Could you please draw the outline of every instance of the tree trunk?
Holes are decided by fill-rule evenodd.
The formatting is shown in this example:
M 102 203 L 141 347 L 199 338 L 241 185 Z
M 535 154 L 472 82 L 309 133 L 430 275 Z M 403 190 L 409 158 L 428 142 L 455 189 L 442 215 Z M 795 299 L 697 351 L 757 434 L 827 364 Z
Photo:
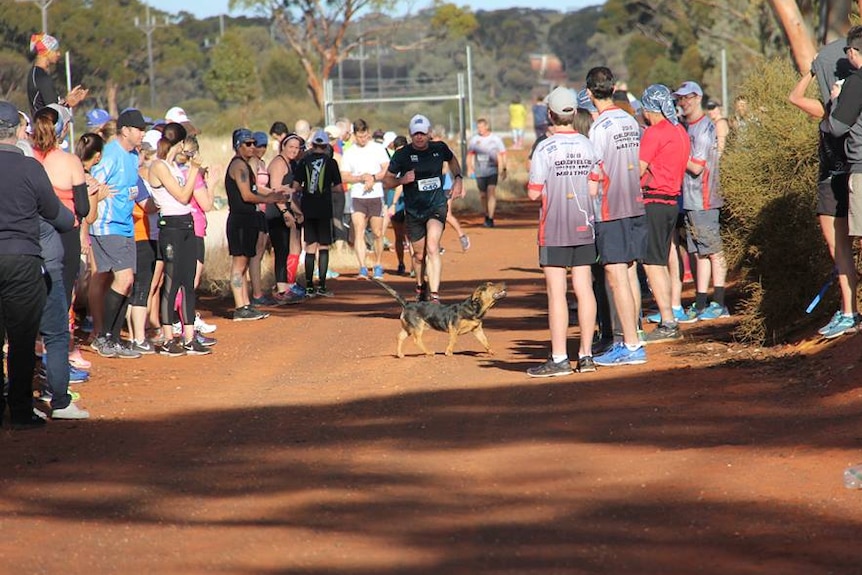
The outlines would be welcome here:
M 105 85 L 107 105 L 110 116 L 114 118 L 117 118 L 119 114 L 117 103 L 118 86 L 112 79 L 108 78 Z
M 771 5 L 783 28 L 791 48 L 792 53 L 798 69 L 803 73 L 807 72 L 817 52 L 812 34 L 803 20 L 798 6 L 795 0 L 770 0 Z

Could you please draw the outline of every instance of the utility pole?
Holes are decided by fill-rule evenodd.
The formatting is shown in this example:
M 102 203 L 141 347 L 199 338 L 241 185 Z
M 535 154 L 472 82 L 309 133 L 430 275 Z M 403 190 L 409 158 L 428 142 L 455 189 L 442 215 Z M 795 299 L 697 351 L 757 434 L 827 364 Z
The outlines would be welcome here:
M 147 4 L 146 9 L 145 21 L 142 24 L 136 16 L 134 22 L 135 26 L 144 32 L 147 38 L 147 44 L 149 75 L 150 101 L 150 107 L 155 109 L 155 78 L 152 43 L 152 34 L 158 28 L 170 25 L 166 16 L 164 22 L 160 24 L 156 21 L 156 18 L 150 16 L 150 8 Z
M 54 0 L 14 0 L 18 3 L 26 2 L 30 2 L 35 4 L 40 7 L 41 11 L 42 25 L 42 31 L 44 34 L 48 34 L 47 13 L 48 7 L 52 4 Z

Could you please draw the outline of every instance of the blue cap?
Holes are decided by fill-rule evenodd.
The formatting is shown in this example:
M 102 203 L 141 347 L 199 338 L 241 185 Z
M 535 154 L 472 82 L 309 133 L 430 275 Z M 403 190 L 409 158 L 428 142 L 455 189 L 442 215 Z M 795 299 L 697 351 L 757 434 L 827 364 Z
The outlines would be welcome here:
M 13 128 L 19 125 L 21 117 L 19 116 L 17 107 L 7 101 L 0 101 L 0 127 L 9 128 Z
M 241 128 L 234 130 L 232 137 L 233 148 L 236 149 L 245 142 L 250 141 L 254 141 L 254 137 L 253 133 L 249 130 L 245 128 Z
M 329 143 L 329 137 L 326 131 L 322 129 L 318 129 L 313 135 L 311 140 L 312 144 L 319 145 L 324 145 Z
M 255 147 L 266 147 L 268 144 L 268 138 L 267 134 L 263 132 L 258 131 L 253 133 L 253 138 L 255 142 Z
M 577 107 L 591 113 L 599 112 L 593 103 L 590 98 L 586 88 L 584 88 L 577 93 Z
M 92 128 L 99 127 L 103 125 L 111 119 L 110 115 L 105 109 L 96 108 L 86 113 L 87 127 Z

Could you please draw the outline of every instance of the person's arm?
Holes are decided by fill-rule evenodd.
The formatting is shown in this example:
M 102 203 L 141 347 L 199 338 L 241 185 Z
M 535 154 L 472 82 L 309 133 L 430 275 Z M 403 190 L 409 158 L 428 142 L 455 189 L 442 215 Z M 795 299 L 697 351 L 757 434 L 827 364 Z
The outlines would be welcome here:
M 70 172 L 72 185 L 73 197 L 73 203 L 76 216 L 83 219 L 88 215 L 90 207 L 87 181 L 83 166 L 79 158 L 73 154 L 68 154 L 65 156 L 67 163 L 67 168 Z
M 497 163 L 499 175 L 499 179 L 502 181 L 505 181 L 507 177 L 507 152 L 504 145 L 501 140 L 500 145 L 500 150 L 497 154 Z
M 455 155 L 453 153 L 451 158 L 448 162 L 449 169 L 452 179 L 452 187 L 451 198 L 456 199 L 464 197 L 463 178 L 460 163 Z
M 156 160 L 149 166 L 148 181 L 153 188 L 164 187 L 176 200 L 185 205 L 189 203 L 194 192 L 195 183 L 199 168 L 199 164 L 190 160 L 190 166 L 184 186 L 180 186 L 168 166 L 164 161 Z
M 58 233 L 64 233 L 74 229 L 75 221 L 75 216 L 66 206 L 61 204 L 57 216 L 53 219 L 45 219 L 45 221 L 52 225 Z
M 788 97 L 789 102 L 811 116 L 818 119 L 822 119 L 825 114 L 825 110 L 821 101 L 810 98 L 805 95 L 808 87 L 815 76 L 812 74 L 804 74 L 791 91 Z
M 729 123 L 727 119 L 722 117 L 715 123 L 716 129 L 716 133 L 718 145 L 718 151 L 719 155 L 723 154 L 724 149 L 726 145 L 727 137 L 729 133 Z
M 821 130 L 837 137 L 847 134 L 858 119 L 862 110 L 862 77 L 858 74 L 852 74 L 845 81 L 838 99 L 834 102 L 832 112 L 821 124 Z
M 205 212 L 212 210 L 214 202 L 214 193 L 207 183 L 205 177 L 199 172 L 195 182 L 193 197 L 202 211 Z
M 701 131 L 692 144 L 689 159 L 686 166 L 686 172 L 692 176 L 698 177 L 706 170 L 707 159 L 710 150 L 716 143 L 710 136 L 709 131 Z
M 263 203 L 275 203 L 285 201 L 286 197 L 280 190 L 276 191 L 266 188 L 267 193 L 263 195 L 256 194 L 252 191 L 249 171 L 246 163 L 236 159 L 231 162 L 228 169 L 230 176 L 235 180 L 242 199 L 245 202 L 254 204 Z
M 474 147 L 473 141 L 471 140 L 468 145 L 468 149 L 466 157 L 466 169 L 468 177 L 474 178 L 475 173 L 475 159 L 476 153 Z
M 415 181 L 415 173 L 412 169 L 407 171 L 400 176 L 398 175 L 403 168 L 400 161 L 401 154 L 397 152 L 390 160 L 386 173 L 382 181 L 384 188 L 393 189 Z

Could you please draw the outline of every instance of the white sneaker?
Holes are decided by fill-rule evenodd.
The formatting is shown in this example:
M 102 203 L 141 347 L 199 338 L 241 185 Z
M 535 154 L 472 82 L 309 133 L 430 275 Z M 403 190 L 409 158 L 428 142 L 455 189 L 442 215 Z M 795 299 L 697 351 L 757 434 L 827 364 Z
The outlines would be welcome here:
M 69 404 L 66 408 L 53 410 L 51 414 L 51 419 L 70 420 L 81 420 L 89 418 L 89 412 L 80 408 L 73 402 Z
M 217 329 L 217 325 L 209 324 L 202 320 L 199 313 L 196 313 L 194 324 L 195 330 L 201 333 L 206 334 L 214 333 Z

